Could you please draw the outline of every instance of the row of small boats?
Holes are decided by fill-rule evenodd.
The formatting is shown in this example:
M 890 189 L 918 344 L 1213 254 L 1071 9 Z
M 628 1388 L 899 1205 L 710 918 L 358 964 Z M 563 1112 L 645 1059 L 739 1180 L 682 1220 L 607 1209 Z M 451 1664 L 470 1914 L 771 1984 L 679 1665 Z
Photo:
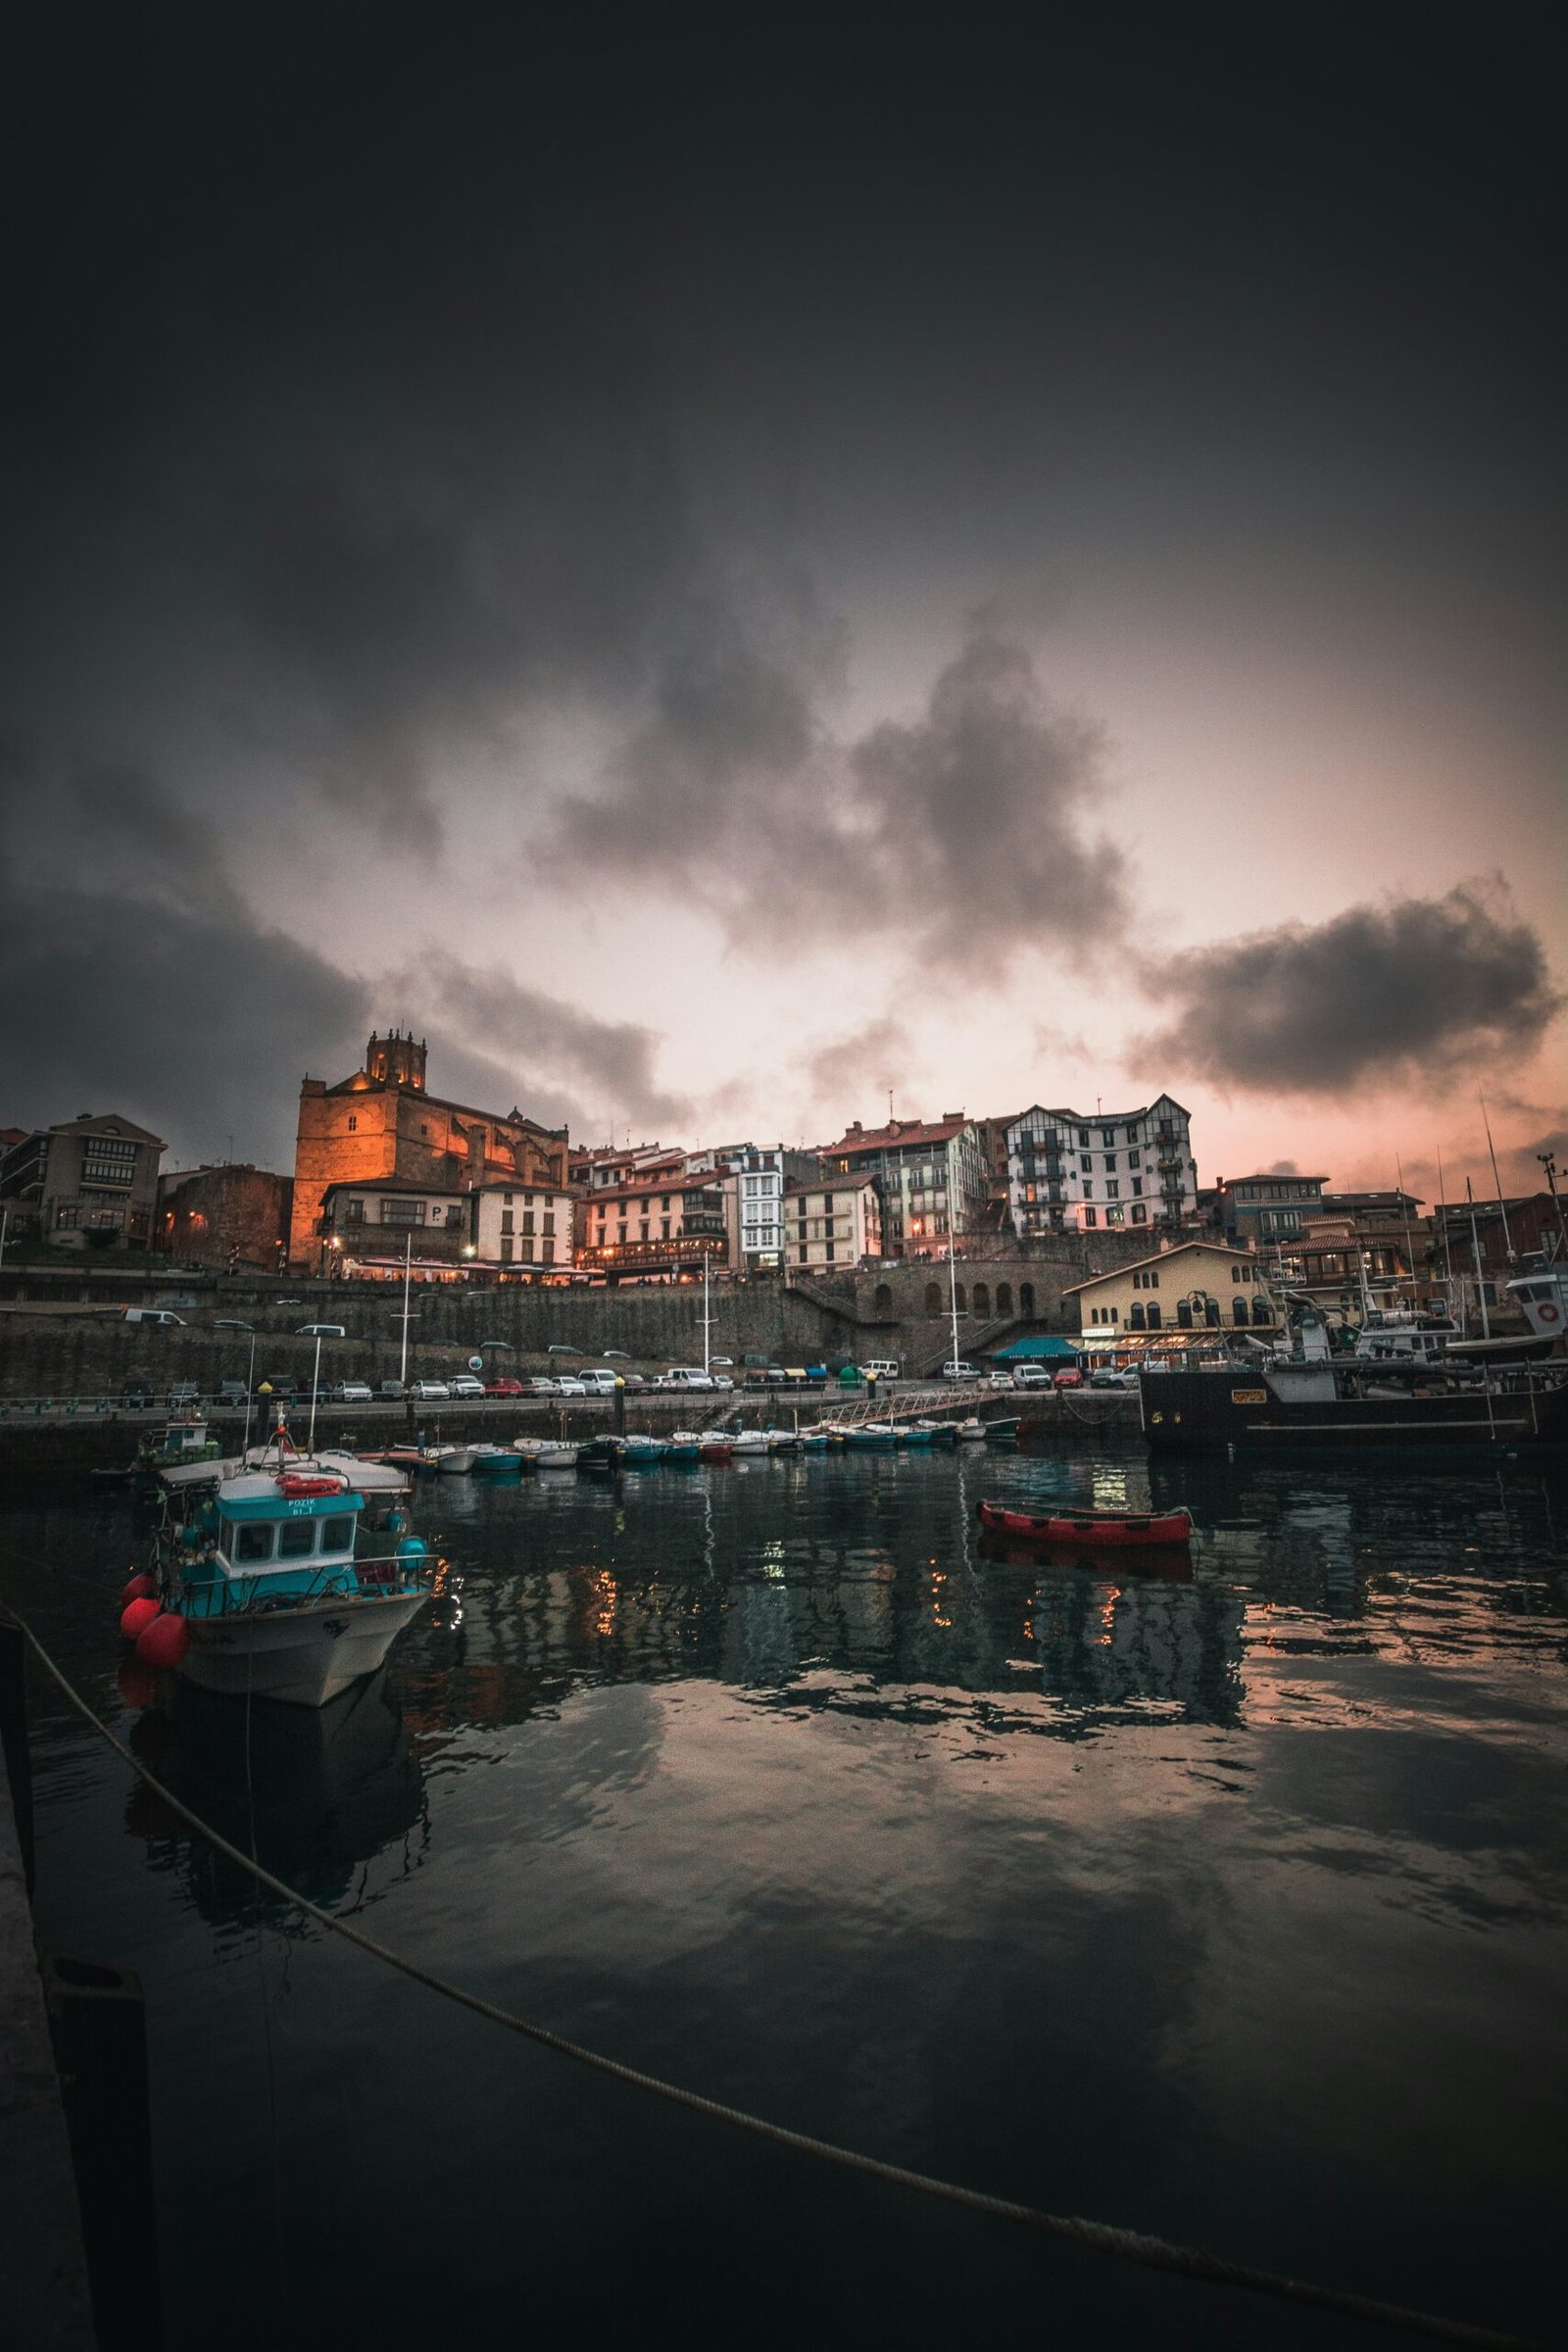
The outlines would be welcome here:
M 579 1443 L 521 1437 L 507 1445 L 480 1443 L 393 1447 L 371 1458 L 401 1473 L 466 1475 L 497 1480 L 557 1471 L 605 1470 L 700 1463 L 721 1464 L 740 1458 L 795 1453 L 815 1454 L 838 1448 L 883 1450 L 1005 1442 L 1016 1437 L 1017 1420 L 955 1422 L 917 1419 L 844 1424 L 821 1422 L 804 1428 L 678 1430 L 666 1437 L 639 1434 L 599 1436 Z

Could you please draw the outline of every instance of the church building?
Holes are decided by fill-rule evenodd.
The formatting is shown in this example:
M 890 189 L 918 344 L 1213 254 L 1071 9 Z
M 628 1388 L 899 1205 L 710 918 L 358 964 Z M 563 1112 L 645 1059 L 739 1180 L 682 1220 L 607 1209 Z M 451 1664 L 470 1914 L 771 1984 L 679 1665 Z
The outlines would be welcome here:
M 335 1086 L 308 1076 L 303 1080 L 299 1108 L 289 1257 L 297 1271 L 318 1271 L 322 1252 L 324 1198 L 330 1185 L 395 1179 L 435 1190 L 468 1193 L 500 1181 L 552 1190 L 567 1187 L 567 1130 L 550 1129 L 524 1117 L 516 1107 L 504 1116 L 427 1094 L 425 1043 L 395 1030 L 384 1037 L 371 1034 L 363 1068 Z

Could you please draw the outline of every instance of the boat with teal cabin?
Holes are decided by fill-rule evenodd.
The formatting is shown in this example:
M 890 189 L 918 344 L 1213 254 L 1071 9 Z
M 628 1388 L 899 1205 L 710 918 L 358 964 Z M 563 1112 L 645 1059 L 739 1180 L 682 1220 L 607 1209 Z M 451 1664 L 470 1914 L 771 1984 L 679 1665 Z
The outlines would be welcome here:
M 157 1539 L 152 1593 L 127 1607 L 121 1628 L 147 1663 L 172 1668 L 185 1681 L 210 1690 L 318 1706 L 381 1665 L 394 1639 L 426 1605 L 425 1545 L 413 1536 L 391 1537 L 395 1548 L 377 1557 L 357 1554 L 357 1537 L 365 1501 L 342 1471 L 312 1467 L 246 1470 L 220 1481 L 215 1493 L 166 1492 L 165 1518 Z M 144 1613 L 133 1630 L 129 1622 L 133 1608 Z

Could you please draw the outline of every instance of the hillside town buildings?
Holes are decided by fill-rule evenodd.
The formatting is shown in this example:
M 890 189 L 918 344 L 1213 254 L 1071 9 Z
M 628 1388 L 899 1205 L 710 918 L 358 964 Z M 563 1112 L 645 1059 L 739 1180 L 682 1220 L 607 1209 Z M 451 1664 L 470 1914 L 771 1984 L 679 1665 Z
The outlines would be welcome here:
M 849 1266 L 883 1255 L 880 1192 L 872 1175 L 834 1179 L 819 1178 L 809 1185 L 793 1185 L 785 1195 L 783 1212 L 789 1265 L 819 1269 Z
M 84 1250 L 148 1250 L 151 1246 L 157 1204 L 159 1166 L 165 1147 L 163 1140 L 120 1113 L 82 1114 L 38 1132 L 11 1130 L 16 1138 L 6 1156 L 13 1196 L 30 1214 L 36 1233 L 55 1247 Z
M 884 1127 L 867 1130 L 857 1120 L 836 1143 L 819 1148 L 814 1155 L 824 1176 L 870 1176 L 880 1199 L 884 1254 L 893 1256 L 941 1254 L 950 1237 L 976 1231 L 983 1225 L 991 1188 L 988 1153 L 979 1123 L 954 1111 L 935 1122 L 890 1119 Z
M 599 1188 L 577 1203 L 576 1262 L 579 1267 L 614 1275 L 668 1277 L 685 1270 L 701 1272 L 705 1262 L 716 1269 L 726 1264 L 727 1241 L 722 1186 L 711 1177 L 659 1176 Z
M 159 1181 L 154 1248 L 182 1264 L 230 1271 L 248 1270 L 277 1271 L 285 1259 L 290 1223 L 292 1186 L 288 1178 L 247 1163 L 220 1163 L 165 1173 Z
M 1054 1231 L 1087 1231 L 1159 1225 L 1168 1228 L 1196 1215 L 1198 1206 L 1197 1169 L 1192 1153 L 1189 1112 L 1165 1093 L 1150 1104 L 1109 1114 L 1033 1106 L 1004 1126 L 1008 1210 L 1013 1231 L 1021 1237 Z
M 1221 1182 L 1218 1189 L 1219 1216 L 1228 1239 L 1253 1245 L 1297 1241 L 1302 1237 L 1306 1220 L 1323 1212 L 1326 1178 L 1275 1170 Z
M 1089 1352 L 1158 1352 L 1168 1345 L 1184 1345 L 1196 1332 L 1246 1331 L 1271 1336 L 1282 1326 L 1281 1310 L 1264 1262 L 1251 1249 L 1227 1249 L 1206 1241 L 1184 1242 L 1067 1289 L 1062 1296 L 1078 1300 L 1082 1338 Z

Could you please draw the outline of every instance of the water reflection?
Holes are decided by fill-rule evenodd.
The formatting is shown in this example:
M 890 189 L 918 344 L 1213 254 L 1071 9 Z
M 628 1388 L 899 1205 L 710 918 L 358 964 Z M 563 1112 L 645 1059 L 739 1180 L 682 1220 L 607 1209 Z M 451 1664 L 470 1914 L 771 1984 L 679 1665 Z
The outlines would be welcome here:
M 168 1704 L 148 1708 L 129 1729 L 129 1743 L 140 1761 L 232 1842 L 288 1884 L 306 1888 L 324 1906 L 353 1908 L 367 1894 L 367 1865 L 391 1852 L 396 1876 L 413 1868 L 425 1834 L 423 1774 L 383 1671 L 318 1710 L 260 1701 L 252 1705 L 181 1686 Z M 126 1802 L 126 1833 L 146 1841 L 151 1869 L 178 1872 L 202 1917 L 220 1930 L 250 1925 L 256 1918 L 258 1891 L 249 1876 L 193 1832 L 143 1782 L 136 1782 Z M 279 1932 L 300 1933 L 299 1915 L 263 1894 L 266 1917 Z

